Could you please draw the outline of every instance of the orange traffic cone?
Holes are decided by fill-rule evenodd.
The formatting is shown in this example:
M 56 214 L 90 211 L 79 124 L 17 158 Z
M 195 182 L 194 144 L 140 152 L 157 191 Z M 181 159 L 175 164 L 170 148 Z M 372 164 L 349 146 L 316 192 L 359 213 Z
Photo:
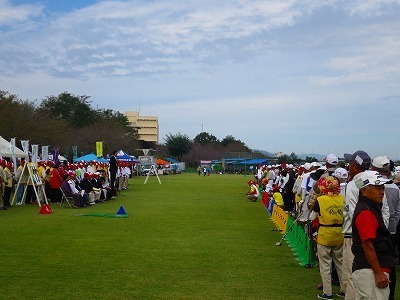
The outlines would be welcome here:
M 49 204 L 44 204 L 41 208 L 39 214 L 52 214 L 52 212 L 51 208 Z

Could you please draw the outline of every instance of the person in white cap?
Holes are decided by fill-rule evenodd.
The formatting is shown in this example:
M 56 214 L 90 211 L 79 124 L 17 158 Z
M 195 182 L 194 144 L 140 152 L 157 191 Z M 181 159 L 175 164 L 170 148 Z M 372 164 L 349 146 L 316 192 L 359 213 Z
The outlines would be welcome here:
M 334 154 L 328 154 L 325 160 L 326 161 L 325 166 L 321 166 L 318 162 L 313 162 L 312 165 L 316 167 L 319 166 L 315 171 L 310 174 L 311 179 L 309 184 L 311 188 L 310 197 L 309 201 L 308 206 L 310 210 L 312 209 L 316 200 L 320 195 L 320 191 L 317 184 L 316 184 L 319 179 L 324 177 L 331 176 L 337 167 L 338 161 L 338 157 Z
M 313 162 L 312 165 L 314 170 L 310 172 L 310 179 L 309 183 L 310 191 L 307 201 L 308 202 L 309 216 L 313 209 L 318 197 L 320 197 L 322 194 L 318 184 L 317 183 L 320 179 L 324 178 L 331 177 L 333 173 L 337 167 L 338 161 L 338 157 L 334 154 L 328 154 L 325 160 L 325 165 L 323 166 L 317 162 Z M 332 282 L 340 282 L 336 266 L 332 259 L 331 268 L 331 276 Z M 338 294 L 339 298 L 345 296 L 343 291 Z M 342 246 L 339 250 L 342 251 Z M 310 236 L 312 233 L 310 231 Z
M 295 206 L 296 204 L 295 211 L 298 212 L 299 212 L 300 208 L 299 201 L 300 203 L 301 197 L 301 190 L 300 186 L 302 181 L 304 169 L 304 165 L 302 165 L 298 168 L 297 173 L 297 177 L 294 184 L 292 191 L 294 193 L 295 197 Z
M 384 202 L 386 199 L 389 209 L 389 214 L 390 212 L 388 230 L 389 230 L 393 248 L 393 257 L 397 256 L 396 255 L 396 244 L 397 246 L 396 234 L 397 226 L 399 222 L 400 218 L 400 191 L 396 184 L 393 183 L 389 184 L 385 184 L 384 195 Z M 389 179 L 391 175 L 390 168 L 390 160 L 385 156 L 376 156 L 372 161 L 371 165 L 371 169 L 376 171 L 383 177 Z M 393 300 L 395 291 L 396 283 L 396 268 L 393 268 L 390 274 L 390 293 L 389 300 Z
M 270 186 L 273 186 L 274 181 L 276 177 L 274 169 L 274 167 L 269 165 L 268 167 L 268 171 L 267 175 L 268 183 Z
M 383 177 L 376 171 L 369 170 L 361 173 L 354 181 L 356 186 L 360 189 L 360 193 L 358 201 L 354 211 L 352 226 L 352 234 L 353 242 L 352 251 L 354 255 L 352 270 L 352 275 L 356 290 L 356 299 L 380 299 L 385 300 L 389 299 L 389 274 L 391 270 L 395 265 L 394 259 L 392 253 L 390 234 L 383 220 L 381 209 L 385 189 L 384 184 L 391 181 Z
M 332 154 L 328 154 L 325 160 L 328 171 L 333 172 L 335 170 L 339 160 L 337 156 L 338 155 L 330 153 Z
M 343 263 L 342 270 L 343 272 L 342 277 L 345 290 L 345 299 L 350 300 L 356 299 L 356 293 L 352 275 L 352 267 L 354 256 L 351 249 L 353 244 L 352 235 L 352 223 L 354 210 L 359 198 L 359 189 L 356 185 L 355 182 L 363 172 L 370 168 L 371 160 L 370 156 L 364 151 L 358 150 L 352 154 L 344 153 L 344 158 L 349 162 L 349 182 L 346 187 L 344 208 L 343 212 L 344 216 L 343 225 L 344 242 L 343 247 Z M 384 220 L 388 220 L 389 216 L 389 208 L 385 202 L 382 208 L 382 213 L 384 217 Z
M 332 175 L 338 179 L 340 183 L 340 194 L 344 196 L 345 196 L 345 189 L 347 185 L 349 175 L 347 170 L 343 168 L 340 167 L 336 169 L 335 170 Z

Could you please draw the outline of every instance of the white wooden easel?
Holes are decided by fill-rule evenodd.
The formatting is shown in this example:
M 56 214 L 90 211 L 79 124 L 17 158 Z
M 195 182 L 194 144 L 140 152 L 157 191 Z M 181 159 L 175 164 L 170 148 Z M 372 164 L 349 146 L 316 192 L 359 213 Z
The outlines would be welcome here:
M 21 200 L 21 204 L 25 203 L 26 191 L 27 191 L 28 183 L 32 183 L 36 197 L 39 207 L 41 207 L 41 203 L 40 203 L 42 199 L 39 199 L 39 197 L 38 190 L 41 189 L 44 199 L 45 203 L 48 204 L 48 202 L 45 191 L 44 186 L 38 174 L 36 166 L 34 163 L 25 163 L 14 194 L 13 198 L 10 205 L 14 205 L 16 197 L 18 193 L 18 190 L 20 185 L 24 185 L 24 190 L 23 195 Z
M 156 176 L 158 180 L 159 184 L 161 184 L 161 180 L 160 179 L 156 168 L 155 165 L 151 165 L 146 177 L 145 182 L 144 180 L 144 184 L 146 184 L 152 171 L 153 171 Z
M 145 179 L 144 184 L 146 184 L 152 172 L 155 174 L 158 180 L 159 184 L 161 184 L 161 181 L 158 175 L 158 172 L 156 166 L 156 162 L 155 157 L 149 155 L 151 151 L 156 151 L 153 149 L 135 149 L 138 150 L 142 150 L 144 155 L 145 156 L 140 156 L 138 157 L 141 165 L 150 165 L 150 168 Z

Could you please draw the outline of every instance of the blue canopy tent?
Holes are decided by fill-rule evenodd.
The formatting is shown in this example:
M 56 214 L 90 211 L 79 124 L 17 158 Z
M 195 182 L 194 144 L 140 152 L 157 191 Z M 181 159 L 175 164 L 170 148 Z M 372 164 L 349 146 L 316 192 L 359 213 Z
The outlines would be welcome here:
M 165 160 L 166 160 L 172 164 L 180 163 L 175 159 L 171 158 L 165 158 Z
M 228 172 L 232 172 L 236 173 L 237 171 L 237 166 L 242 166 L 244 162 L 245 160 L 246 162 L 246 158 L 225 158 L 223 159 L 224 163 L 224 167 L 223 168 Z M 240 170 L 242 168 L 239 168 L 239 172 Z
M 127 162 L 138 163 L 139 161 L 136 157 L 132 156 L 129 155 L 122 150 L 121 150 L 117 152 L 117 160 L 123 161 Z
M 252 166 L 261 165 L 259 164 L 263 165 L 268 164 L 268 159 L 264 158 L 255 158 L 257 159 L 252 159 L 246 160 L 242 163 L 245 165 L 254 165 Z
M 268 163 L 268 159 L 264 158 L 257 158 L 253 159 L 250 159 L 243 161 L 243 165 L 245 166 L 245 172 L 247 171 L 246 168 L 248 166 L 249 166 L 249 170 L 252 171 L 254 167 L 260 165 L 264 165 Z
M 85 155 L 81 157 L 74 158 L 73 161 L 74 162 L 78 162 L 82 161 L 87 162 L 93 161 L 104 162 L 108 162 L 108 159 L 107 159 L 100 157 L 100 158 L 95 155 L 96 154 L 91 153 L 86 155 Z

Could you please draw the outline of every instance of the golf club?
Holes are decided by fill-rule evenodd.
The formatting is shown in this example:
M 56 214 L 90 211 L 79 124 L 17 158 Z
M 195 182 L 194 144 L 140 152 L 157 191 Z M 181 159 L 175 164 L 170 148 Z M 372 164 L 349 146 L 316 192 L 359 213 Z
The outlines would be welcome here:
M 292 225 L 287 229 L 285 234 L 282 237 L 280 241 L 276 243 L 276 246 L 280 246 L 282 245 L 282 241 L 285 239 L 289 232 L 291 232 L 291 231 L 296 224 L 297 224 L 297 220 L 298 220 L 301 214 L 298 214 L 298 215 L 295 220 L 294 220 Z

